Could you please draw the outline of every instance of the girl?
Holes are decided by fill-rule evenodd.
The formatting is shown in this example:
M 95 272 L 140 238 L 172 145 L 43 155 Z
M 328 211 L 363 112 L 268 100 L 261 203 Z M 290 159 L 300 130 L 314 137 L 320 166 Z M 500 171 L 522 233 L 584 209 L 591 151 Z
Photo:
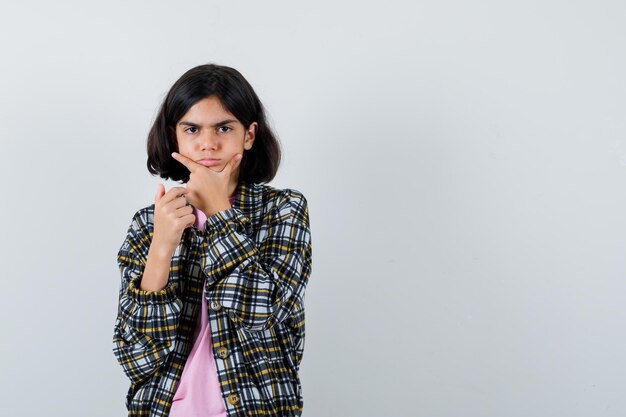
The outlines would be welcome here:
M 167 191 L 159 184 L 154 203 L 137 211 L 132 218 L 126 237 L 117 255 L 121 276 L 118 312 L 114 328 L 113 353 L 131 382 L 125 402 L 130 416 L 211 417 L 256 416 L 301 416 L 303 401 L 298 372 L 303 353 L 305 331 L 304 298 L 306 285 L 311 272 L 311 241 L 307 199 L 296 189 L 278 189 L 265 184 L 274 178 L 280 162 L 280 147 L 266 120 L 263 106 L 250 85 L 236 69 L 208 63 L 188 70 L 171 88 L 164 101 L 148 136 L 148 170 L 154 175 L 186 183 L 186 187 L 174 187 Z

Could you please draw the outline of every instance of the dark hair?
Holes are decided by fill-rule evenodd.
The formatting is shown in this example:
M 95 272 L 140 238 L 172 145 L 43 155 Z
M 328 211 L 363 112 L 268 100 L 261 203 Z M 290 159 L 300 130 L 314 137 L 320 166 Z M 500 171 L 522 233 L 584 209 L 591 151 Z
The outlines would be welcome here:
M 174 83 L 163 102 L 148 135 L 147 144 L 148 159 L 147 163 L 148 171 L 153 175 L 158 175 L 162 178 L 186 182 L 190 179 L 188 169 L 172 157 L 171 153 L 178 150 L 175 129 L 176 124 L 195 103 L 205 98 L 216 96 L 221 102 L 225 109 L 231 113 L 248 129 L 253 121 L 258 123 L 254 142 L 252 148 L 244 152 L 240 163 L 239 182 L 267 183 L 275 177 L 281 158 L 280 144 L 267 122 L 263 105 L 247 80 L 235 68 L 213 64 L 205 64 L 190 69 Z

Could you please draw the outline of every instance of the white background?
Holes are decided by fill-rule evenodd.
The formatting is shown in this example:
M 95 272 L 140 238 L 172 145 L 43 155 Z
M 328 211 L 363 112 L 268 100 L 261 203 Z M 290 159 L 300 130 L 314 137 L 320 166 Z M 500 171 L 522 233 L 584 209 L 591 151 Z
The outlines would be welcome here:
M 0 402 L 5 416 L 125 416 L 124 397 L 129 383 L 111 352 L 119 282 L 116 255 L 135 210 L 152 203 L 159 179 L 147 173 L 145 140 L 159 104 L 174 81 L 192 66 L 212 62 L 237 68 L 256 89 L 283 144 L 284 160 L 273 186 L 299 189 L 309 199 L 314 261 L 306 298 L 307 318 L 305 353 L 301 369 L 306 417 L 345 416 L 501 417 L 506 416 L 623 416 L 626 408 L 626 283 L 626 221 L 626 4 L 622 1 L 459 1 L 316 2 L 262 1 L 74 1 L 3 2 L 0 8 L 0 92 L 2 272 Z

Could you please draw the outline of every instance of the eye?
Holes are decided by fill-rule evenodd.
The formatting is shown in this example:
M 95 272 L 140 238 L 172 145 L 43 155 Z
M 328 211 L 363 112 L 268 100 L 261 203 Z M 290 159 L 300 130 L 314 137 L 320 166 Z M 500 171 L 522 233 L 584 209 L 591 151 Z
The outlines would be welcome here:
M 197 128 L 192 126 L 190 127 L 189 127 L 183 130 L 188 133 L 192 133 L 192 134 L 197 132 Z
M 227 131 L 223 131 L 221 132 L 225 133 L 229 131 L 233 129 L 232 128 L 228 126 L 222 126 L 217 129 L 228 129 Z

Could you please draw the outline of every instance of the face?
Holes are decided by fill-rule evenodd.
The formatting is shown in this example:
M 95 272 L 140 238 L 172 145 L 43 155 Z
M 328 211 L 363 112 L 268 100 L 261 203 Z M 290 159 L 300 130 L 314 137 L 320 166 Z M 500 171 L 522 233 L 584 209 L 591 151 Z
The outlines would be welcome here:
M 253 122 L 248 129 L 223 107 L 219 99 L 215 95 L 198 101 L 189 109 L 177 123 L 175 131 L 179 153 L 217 172 L 222 171 L 225 166 L 236 153 L 242 153 L 252 148 L 258 123 Z M 239 165 L 234 173 L 238 179 Z

